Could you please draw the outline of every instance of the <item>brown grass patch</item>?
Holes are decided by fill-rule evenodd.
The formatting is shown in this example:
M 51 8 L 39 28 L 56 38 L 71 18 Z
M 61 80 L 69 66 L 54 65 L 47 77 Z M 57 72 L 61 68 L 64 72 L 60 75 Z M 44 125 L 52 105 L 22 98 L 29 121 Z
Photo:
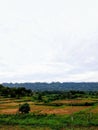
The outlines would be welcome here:
M 1 113 L 4 114 L 16 114 L 18 111 L 18 109 L 3 109 L 5 110 L 1 110 L 0 113 L 1 115 Z
M 88 99 L 73 99 L 71 100 L 58 100 L 51 102 L 53 103 L 57 103 L 66 104 L 77 103 L 81 103 L 92 102 L 96 102 Z
M 45 114 L 62 114 L 60 115 L 66 114 L 70 114 L 81 111 L 82 110 L 84 110 L 89 107 L 82 106 L 84 107 L 80 106 L 76 106 L 70 107 L 72 106 L 66 106 L 65 108 L 61 108 L 51 109 L 42 110 L 41 113 L 43 114 L 47 113 Z
M 32 101 L 28 102 L 30 105 L 31 111 L 29 112 L 33 112 L 45 114 L 62 114 L 60 115 L 67 114 L 71 114 L 75 112 L 80 112 L 78 111 L 85 110 L 86 108 L 90 108 L 89 107 L 83 106 L 68 106 L 58 107 L 43 105 L 39 104 L 39 105 L 34 104 L 34 102 L 30 102 Z M 0 114 L 16 114 L 18 110 L 19 106 L 19 104 L 22 104 L 26 102 L 17 102 L 17 100 L 11 100 L 9 99 L 4 101 L 6 101 L 6 103 L 4 102 L 0 104 Z M 91 100 L 57 100 L 59 101 L 55 101 L 51 103 L 60 103 L 64 104 L 69 103 L 75 103 L 88 102 L 86 101 L 91 102 Z M 97 111 L 97 107 L 95 110 Z

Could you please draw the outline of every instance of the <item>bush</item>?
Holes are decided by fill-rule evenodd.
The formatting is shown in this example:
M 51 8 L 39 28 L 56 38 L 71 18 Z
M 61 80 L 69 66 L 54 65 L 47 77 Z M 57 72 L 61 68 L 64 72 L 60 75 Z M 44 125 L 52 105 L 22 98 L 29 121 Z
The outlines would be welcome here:
M 30 109 L 30 107 L 28 103 L 25 103 L 19 106 L 19 112 L 24 113 L 29 113 Z

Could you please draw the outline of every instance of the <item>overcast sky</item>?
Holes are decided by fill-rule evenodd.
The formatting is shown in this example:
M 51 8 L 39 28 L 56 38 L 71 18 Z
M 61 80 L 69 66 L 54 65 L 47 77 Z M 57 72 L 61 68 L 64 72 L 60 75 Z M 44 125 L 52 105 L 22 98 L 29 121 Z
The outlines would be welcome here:
M 92 81 L 98 81 L 98 0 L 1 0 L 0 3 L 0 82 L 43 82 L 48 82 L 57 81 L 64 82 L 73 81 L 78 82 L 87 81 L 91 82 Z

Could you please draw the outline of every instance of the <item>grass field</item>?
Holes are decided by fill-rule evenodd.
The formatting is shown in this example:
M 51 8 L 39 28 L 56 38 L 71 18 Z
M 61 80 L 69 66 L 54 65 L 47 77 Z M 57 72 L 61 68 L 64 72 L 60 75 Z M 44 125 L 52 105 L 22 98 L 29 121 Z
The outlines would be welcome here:
M 89 105 L 86 106 L 82 104 L 88 103 L 96 103 L 96 100 L 86 99 L 83 100 L 83 99 L 66 100 L 62 100 L 54 101 L 50 103 L 46 104 L 33 102 L 29 100 L 29 102 L 27 98 L 19 99 L 2 98 L 1 97 L 0 101 L 0 114 L 16 114 L 18 112 L 19 104 L 21 104 L 25 102 L 28 102 L 30 104 L 31 112 L 36 113 L 51 114 L 70 114 L 78 112 L 84 110 L 88 109 L 92 109 L 91 111 L 95 113 L 96 112 L 98 112 L 98 107 L 96 106 L 97 107 L 92 107 L 92 105 L 93 104 Z
M 42 128 L 44 127 L 34 127 L 36 128 L 29 126 L 24 126 L 26 127 L 22 126 L 2 126 L 1 125 L 0 130 L 51 130 L 51 128 L 46 127 Z M 98 130 L 98 127 L 65 127 L 67 128 L 63 128 L 60 130 Z
M 19 99 L 6 98 L 0 97 L 0 121 L 1 125 L 0 126 L 0 130 L 28 130 L 26 129 L 33 130 L 53 130 L 51 129 L 58 130 L 98 130 L 98 100 L 96 99 L 81 99 L 61 100 L 53 101 L 49 103 L 37 102 L 33 102 L 31 98 L 29 97 L 27 97 Z M 26 103 L 24 102 L 28 102 L 30 105 L 31 110 L 30 113 L 25 115 L 19 114 L 18 113 L 19 104 Z

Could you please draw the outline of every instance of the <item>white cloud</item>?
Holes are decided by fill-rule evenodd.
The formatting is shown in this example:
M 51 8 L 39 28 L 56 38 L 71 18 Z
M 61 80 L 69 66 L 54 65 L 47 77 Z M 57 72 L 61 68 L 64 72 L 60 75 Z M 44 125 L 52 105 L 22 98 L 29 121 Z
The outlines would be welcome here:
M 98 69 L 97 65 L 98 63 L 97 59 L 98 55 L 98 42 L 97 44 L 98 38 L 98 0 L 81 0 L 83 1 L 77 0 L 52 0 L 48 1 L 42 0 L 35 0 L 37 1 L 31 0 L 4 0 L 0 2 L 0 82 L 9 81 L 7 82 L 24 81 L 88 81 L 92 80 L 94 81 L 98 81 L 97 77 L 96 79 Z

